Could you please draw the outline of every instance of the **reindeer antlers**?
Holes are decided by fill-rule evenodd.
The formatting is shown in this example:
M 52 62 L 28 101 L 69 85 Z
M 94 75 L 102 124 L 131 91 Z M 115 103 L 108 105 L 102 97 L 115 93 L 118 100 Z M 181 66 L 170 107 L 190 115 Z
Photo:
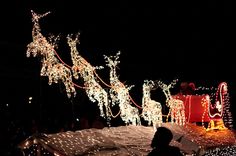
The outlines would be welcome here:
M 144 80 L 144 83 L 148 86 L 149 86 L 151 90 L 156 90 L 158 88 L 158 84 L 157 86 L 154 81 L 150 80 Z
M 168 85 L 159 80 L 156 80 L 155 83 L 162 89 L 169 89 L 174 87 L 174 84 L 175 86 L 178 81 L 178 79 L 175 79 Z
M 118 60 L 120 55 L 120 51 L 119 50 L 115 56 L 109 56 L 103 55 L 105 60 L 106 63 L 107 61 L 107 66 L 110 66 L 108 67 L 112 66 L 116 67 L 118 63 L 119 65 L 120 61 Z
M 37 21 L 41 18 L 49 14 L 50 13 L 52 12 L 47 12 L 43 14 L 39 14 L 35 13 L 32 9 L 31 11 L 33 19 Z
M 73 34 L 68 34 L 67 37 L 68 43 L 71 43 L 69 44 L 73 43 L 74 44 L 79 43 L 79 37 L 80 33 L 78 32 L 74 37 L 74 39 L 71 38 L 73 38 Z

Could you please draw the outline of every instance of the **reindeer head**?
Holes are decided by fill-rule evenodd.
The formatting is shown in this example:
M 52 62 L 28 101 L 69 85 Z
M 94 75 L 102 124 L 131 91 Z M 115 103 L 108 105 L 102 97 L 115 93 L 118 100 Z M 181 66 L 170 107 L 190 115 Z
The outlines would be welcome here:
M 174 80 L 168 85 L 159 80 L 154 82 L 158 83 L 157 84 L 162 90 L 166 97 L 166 98 L 167 104 L 168 102 L 171 98 L 170 88 L 173 88 L 175 84 L 176 84 L 178 80 L 176 80 L 178 79 Z
M 38 24 L 40 18 L 41 18 L 49 14 L 51 12 L 47 12 L 43 14 L 39 14 L 35 13 L 32 9 L 31 11 L 32 17 L 32 22 L 33 20 L 34 24 Z
M 143 92 L 150 92 L 151 90 L 155 90 L 156 89 L 156 85 L 155 85 L 154 81 L 150 80 L 144 80 L 143 87 Z
M 67 42 L 71 49 L 72 48 L 76 48 L 77 42 L 79 45 L 79 35 L 81 34 L 77 33 L 75 37 L 74 38 L 73 40 L 73 35 L 71 34 L 67 35 Z
M 118 61 L 120 53 L 120 52 L 119 50 L 115 56 L 109 56 L 103 55 L 106 63 L 108 64 L 106 64 L 109 68 L 113 69 L 117 68 L 115 67 L 121 62 L 119 61 Z

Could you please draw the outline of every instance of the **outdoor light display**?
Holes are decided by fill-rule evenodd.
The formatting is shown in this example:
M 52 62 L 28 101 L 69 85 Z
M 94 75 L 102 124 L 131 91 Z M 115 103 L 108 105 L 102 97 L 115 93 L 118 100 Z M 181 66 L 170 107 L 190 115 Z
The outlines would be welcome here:
M 224 99 L 226 94 L 227 94 L 227 84 L 224 82 L 223 82 L 219 84 L 216 94 L 214 102 L 215 100 L 215 102 L 216 103 L 212 104 L 211 105 L 209 108 L 209 114 L 211 118 L 222 118 L 223 112 Z
M 111 88 L 109 92 L 110 92 L 110 95 L 113 106 L 114 105 L 118 104 L 120 109 L 120 115 L 123 121 L 127 124 L 140 125 L 141 123 L 138 109 L 135 107 L 131 106 L 132 102 L 129 97 L 129 91 L 133 86 L 128 87 L 123 84 L 118 78 L 116 71 L 117 66 L 119 62 L 118 60 L 119 58 L 120 52 L 119 52 L 115 55 L 117 56 L 113 56 L 107 57 L 109 56 L 104 55 L 104 57 L 107 63 L 107 65 L 110 69 L 110 83 L 112 87 Z
M 110 69 L 110 84 L 105 83 L 96 72 L 96 69 L 102 69 L 102 66 L 96 67 L 92 66 L 88 61 L 80 55 L 76 47 L 79 42 L 79 34 L 75 35 L 67 35 L 67 42 L 70 48 L 70 52 L 73 65 L 71 66 L 65 63 L 59 56 L 55 50 L 56 46 L 57 37 L 52 37 L 47 40 L 42 34 L 40 29 L 39 20 L 49 14 L 49 12 L 41 15 L 32 11 L 32 19 L 33 25 L 32 36 L 33 40 L 27 47 L 27 57 L 33 56 L 37 56 L 41 58 L 42 67 L 41 72 L 41 76 L 48 76 L 49 84 L 62 82 L 65 86 L 68 97 L 75 96 L 76 94 L 75 86 L 85 90 L 89 99 L 93 102 L 97 102 L 100 111 L 100 115 L 109 121 L 113 117 L 117 117 L 118 114 L 126 124 L 141 124 L 139 116 L 139 112 L 137 108 L 142 109 L 141 115 L 149 124 L 158 121 L 159 125 L 162 120 L 161 113 L 161 104 L 151 99 L 150 94 L 151 81 L 145 80 L 143 86 L 143 92 L 142 107 L 135 103 L 129 93 L 130 89 L 134 86 L 126 86 L 119 80 L 116 71 L 117 66 L 119 62 L 120 51 L 114 56 L 104 56 L 107 65 Z M 207 98 L 202 100 L 202 106 L 204 110 L 202 114 L 202 122 L 205 122 L 204 115 L 209 114 L 210 118 L 215 118 L 224 119 L 224 122 L 228 124 L 228 127 L 232 127 L 232 116 L 229 108 L 230 106 L 226 83 L 221 83 L 218 88 L 217 92 L 209 96 L 208 103 L 215 95 L 215 104 L 207 104 Z M 178 82 L 175 79 L 171 84 L 167 85 L 160 81 L 156 82 L 161 88 L 166 97 L 166 105 L 170 108 L 167 117 L 167 121 L 169 116 L 171 117 L 171 122 L 176 124 L 183 125 L 186 123 L 186 118 L 185 113 L 186 109 L 182 100 L 173 98 L 169 90 Z M 117 104 L 120 108 L 120 112 L 115 116 L 112 113 L 112 107 Z M 84 83 L 82 87 L 73 82 L 73 78 L 77 79 L 81 78 Z M 99 83 L 100 82 L 110 88 L 108 94 L 105 90 Z M 133 103 L 136 107 L 132 106 Z
M 218 129 L 232 128 L 233 127 L 233 123 L 232 114 L 230 110 L 230 103 L 229 98 L 228 87 L 226 82 L 221 82 L 218 86 L 217 88 L 198 87 L 197 90 L 199 91 L 201 90 L 211 92 L 207 94 L 206 93 L 202 94 L 190 95 L 183 95 L 179 94 L 172 96 L 173 98 L 178 99 L 184 101 L 185 110 L 186 122 L 202 122 L 203 127 L 204 126 L 204 122 L 209 122 L 209 126 L 208 126 L 207 130 Z
M 200 122 L 204 123 L 205 122 L 209 122 L 210 120 L 210 118 L 208 112 L 208 108 L 210 105 L 210 100 L 209 95 L 181 95 L 178 94 L 171 96 L 175 99 L 179 99 L 183 101 L 185 109 L 185 112 L 186 122 Z
M 71 51 L 71 57 L 73 64 L 72 68 L 73 74 L 73 75 L 77 80 L 80 76 L 83 79 L 84 83 L 84 88 L 87 94 L 87 95 L 92 102 L 98 102 L 99 110 L 100 110 L 100 114 L 102 117 L 106 117 L 109 120 L 110 118 L 109 108 L 108 103 L 108 97 L 107 93 L 100 85 L 97 81 L 96 79 L 95 72 L 96 69 L 100 69 L 104 67 L 94 67 L 85 60 L 79 53 L 76 47 L 77 43 L 79 43 L 78 40 L 78 35 L 74 38 L 76 39 L 72 39 L 72 35 L 68 35 L 67 40 L 68 38 L 68 43 L 70 47 Z M 105 105 L 105 110 L 106 112 L 104 113 L 103 109 Z
M 156 101 L 151 99 L 151 90 L 154 88 L 155 84 L 153 81 L 144 80 L 143 87 L 142 109 L 142 114 L 141 114 L 143 118 L 147 121 L 149 125 L 153 125 L 153 126 L 155 130 L 156 126 L 161 126 L 162 121 L 163 123 L 162 114 L 162 107 L 161 103 L 160 103 Z
M 232 115 L 230 109 L 230 103 L 229 99 L 228 86 L 226 82 L 221 82 L 218 86 L 215 96 L 215 98 L 208 108 L 208 110 L 210 118 L 211 119 L 217 121 L 214 124 L 213 128 L 218 128 L 225 129 L 226 127 L 228 128 L 232 128 L 233 126 L 233 122 Z
M 221 129 L 232 128 L 233 126 L 233 121 L 232 114 L 230 110 L 230 103 L 229 99 L 228 86 L 226 82 L 221 82 L 217 88 L 210 87 L 212 88 L 203 87 L 199 87 L 198 90 L 202 90 L 213 91 L 211 90 L 215 91 L 208 95 L 203 95 L 207 98 L 202 99 L 202 107 L 204 107 L 204 111 L 202 117 L 202 122 L 209 122 L 209 126 L 208 126 L 207 130 Z M 208 116 L 207 118 L 206 120 L 206 116 Z
M 170 92 L 170 88 L 174 88 L 173 87 L 177 82 L 177 80 L 174 80 L 173 82 L 168 85 L 165 84 L 161 81 L 157 81 L 157 83 L 162 90 L 166 97 L 166 105 L 170 108 L 169 111 L 167 118 L 168 121 L 168 119 L 169 113 L 171 116 L 171 122 L 180 125 L 185 125 L 186 121 L 185 114 L 185 109 L 183 101 L 178 99 L 174 99 L 171 94 Z
M 33 40 L 27 47 L 27 54 L 26 52 L 27 57 L 33 56 L 33 58 L 37 56 L 41 58 L 42 65 L 41 72 L 41 76 L 47 76 L 49 80 L 49 86 L 53 83 L 57 83 L 61 80 L 65 86 L 68 98 L 69 97 L 71 97 L 71 94 L 75 95 L 76 93 L 72 80 L 72 76 L 70 68 L 59 62 L 58 58 L 55 55 L 55 43 L 49 43 L 45 37 L 41 34 L 41 28 L 40 30 L 39 20 L 43 17 L 49 14 L 50 13 L 46 13 L 42 15 L 39 15 L 32 11 L 32 15 L 33 27 L 32 34 Z
M 23 150 L 26 156 L 36 156 L 40 155 L 45 156 L 62 156 L 85 155 L 99 155 L 103 156 L 118 155 L 126 156 L 127 155 L 133 156 L 134 155 L 147 155 L 151 150 L 150 144 L 155 132 L 152 127 L 139 125 L 138 126 L 128 125 L 129 126 L 110 127 L 106 127 L 102 129 L 87 129 L 76 131 L 72 131 L 50 134 L 33 135 L 20 144 L 21 149 Z M 207 131 L 202 127 L 187 122 L 185 126 L 175 125 L 169 122 L 170 123 L 163 123 L 162 126 L 166 127 L 172 131 L 174 137 L 170 144 L 179 147 L 185 156 L 189 155 L 194 156 L 220 156 L 218 155 L 232 156 L 236 154 L 236 140 L 235 133 L 228 129 L 217 131 Z
M 118 114 L 128 127 L 111 128 L 111 127 L 94 132 L 93 130 L 80 131 L 76 132 L 59 133 L 54 135 L 37 136 L 26 141 L 21 148 L 30 153 L 27 155 L 38 155 L 41 151 L 46 155 L 75 155 L 79 153 L 85 154 L 105 154 L 100 151 L 105 150 L 106 151 L 116 150 L 115 154 L 120 154 L 125 151 L 132 155 L 147 154 L 151 147 L 146 147 L 148 140 L 150 144 L 150 136 L 153 136 L 156 126 L 168 126 L 172 131 L 186 139 L 181 143 L 181 138 L 177 138 L 172 144 L 177 145 L 181 144 L 180 148 L 184 151 L 183 146 L 187 146 L 185 141 L 193 143 L 195 152 L 204 151 L 208 155 L 219 152 L 214 148 L 224 144 L 224 150 L 229 149 L 229 153 L 235 153 L 235 138 L 231 138 L 225 135 L 232 134 L 228 128 L 232 126 L 232 115 L 230 111 L 230 107 L 228 91 L 228 85 L 224 82 L 220 84 L 215 94 L 209 95 L 202 95 L 203 99 L 198 98 L 195 102 L 200 102 L 199 106 L 194 106 L 194 108 L 201 108 L 201 115 L 200 116 L 202 123 L 206 122 L 206 116 L 209 116 L 210 125 L 207 130 L 201 126 L 193 126 L 189 119 L 194 113 L 190 107 L 186 108 L 186 100 L 193 102 L 193 96 L 187 96 L 182 99 L 174 98 L 170 91 L 176 84 L 177 79 L 168 85 L 160 81 L 144 80 L 142 94 L 142 106 L 135 103 L 129 93 L 133 85 L 127 86 L 120 81 L 116 71 L 117 65 L 121 62 L 119 61 L 120 51 L 114 56 L 108 56 L 104 55 L 106 66 L 110 69 L 109 78 L 109 84 L 103 81 L 96 72 L 95 70 L 105 68 L 101 66 L 97 67 L 92 66 L 86 59 L 82 57 L 76 47 L 79 42 L 79 35 L 67 35 L 67 42 L 70 49 L 71 58 L 73 65 L 71 66 L 67 64 L 63 61 L 55 50 L 56 46 L 57 37 L 46 38 L 42 35 L 39 23 L 40 19 L 49 14 L 47 13 L 40 15 L 32 11 L 32 16 L 33 28 L 32 32 L 33 40 L 27 47 L 26 55 L 40 58 L 42 63 L 41 76 L 47 76 L 49 85 L 55 83 L 62 82 L 66 89 L 66 93 L 69 98 L 76 95 L 76 87 L 85 91 L 90 101 L 97 102 L 100 111 L 100 115 L 108 121 L 112 118 L 116 118 Z M 161 88 L 166 98 L 166 105 L 169 109 L 166 122 L 163 123 L 162 104 L 156 101 L 151 99 L 151 90 L 153 90 L 156 84 Z M 149 125 L 153 125 L 154 131 L 142 126 L 140 118 L 141 116 Z M 119 113 L 113 116 L 112 109 L 113 106 L 119 106 Z M 73 80 L 83 79 L 83 85 L 77 85 Z M 221 132 L 217 135 L 210 129 L 225 130 L 225 132 Z M 101 83 L 110 89 L 106 91 L 100 84 Z M 218 118 L 222 123 L 211 122 Z M 217 124 L 223 126 L 223 129 L 217 128 Z M 109 143 L 111 136 L 115 140 Z M 130 144 L 141 144 L 131 147 Z M 170 116 L 172 122 L 167 122 Z M 95 147 L 89 149 L 90 145 Z M 190 116 L 186 116 L 187 111 Z M 146 141 L 144 146 L 143 141 Z M 138 109 L 140 109 L 141 115 Z

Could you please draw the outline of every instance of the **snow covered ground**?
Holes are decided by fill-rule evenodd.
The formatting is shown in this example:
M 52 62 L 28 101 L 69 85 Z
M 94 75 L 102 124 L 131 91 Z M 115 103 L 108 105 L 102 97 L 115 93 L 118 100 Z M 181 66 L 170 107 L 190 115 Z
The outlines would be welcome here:
M 150 144 L 154 134 L 154 130 L 153 127 L 141 126 L 131 126 L 108 127 L 101 129 L 86 129 L 73 132 L 70 131 L 52 134 L 41 134 L 32 136 L 23 142 L 20 147 L 25 150 L 23 150 L 27 156 L 27 150 L 32 155 L 36 155 L 38 150 L 33 150 L 33 147 L 38 149 L 41 147 L 40 155 L 50 155 L 49 153 L 60 156 L 71 156 L 80 155 L 87 156 L 91 155 L 102 156 L 119 156 L 117 155 L 126 156 L 136 156 L 147 155 L 151 150 Z M 236 155 L 236 134 L 233 130 L 210 131 L 206 132 L 202 126 L 198 126 L 189 123 L 183 127 L 175 124 L 167 123 L 163 123 L 163 126 L 168 128 L 173 132 L 174 137 L 170 145 L 178 146 L 185 155 Z

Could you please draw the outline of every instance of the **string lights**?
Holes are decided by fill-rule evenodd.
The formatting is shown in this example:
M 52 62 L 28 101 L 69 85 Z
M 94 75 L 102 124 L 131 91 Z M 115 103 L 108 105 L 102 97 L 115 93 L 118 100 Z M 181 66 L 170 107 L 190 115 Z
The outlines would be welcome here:
M 75 38 L 76 39 L 72 39 L 72 35 L 68 35 L 67 40 L 71 50 L 71 57 L 73 64 L 72 69 L 73 73 L 73 77 L 74 75 L 75 79 L 78 79 L 80 75 L 84 82 L 84 88 L 87 94 L 87 95 L 92 102 L 98 102 L 99 109 L 100 111 L 100 115 L 108 120 L 110 120 L 110 118 L 108 98 L 107 92 L 103 89 L 97 81 L 95 76 L 94 73 L 96 69 L 100 69 L 104 68 L 102 66 L 98 67 L 94 67 L 85 60 L 79 53 L 76 46 L 78 42 L 78 35 L 80 34 L 77 34 Z M 106 113 L 104 113 L 103 108 L 104 110 L 104 105 L 105 107 Z
M 94 67 L 83 58 L 79 53 L 76 46 L 80 42 L 78 41 L 79 33 L 73 39 L 73 35 L 67 35 L 67 42 L 70 48 L 71 58 L 73 63 L 72 67 L 63 62 L 58 55 L 55 50 L 58 37 L 52 37 L 47 40 L 42 34 L 40 29 L 39 20 L 50 13 L 50 12 L 40 15 L 32 11 L 32 15 L 33 27 L 32 31 L 33 41 L 27 45 L 27 51 L 26 53 L 27 57 L 33 56 L 34 57 L 38 56 L 41 57 L 42 66 L 40 76 L 48 76 L 48 82 L 49 84 L 61 82 L 65 85 L 67 96 L 76 95 L 75 86 L 79 86 L 72 82 L 72 77 L 76 79 L 82 78 L 84 83 L 84 87 L 82 87 L 86 92 L 89 98 L 92 102 L 98 102 L 98 106 L 100 111 L 100 115 L 109 120 L 112 116 L 111 107 L 118 104 L 120 108 L 120 116 L 126 124 L 141 124 L 138 109 L 130 105 L 133 103 L 139 108 L 143 109 L 141 116 L 150 123 L 155 121 L 153 120 L 161 121 L 160 114 L 156 112 L 161 112 L 161 105 L 152 100 L 147 90 L 143 90 L 142 107 L 138 107 L 130 96 L 129 91 L 134 86 L 127 86 L 119 81 L 116 71 L 116 67 L 120 62 L 118 61 L 120 53 L 119 51 L 115 56 L 108 57 L 104 55 L 107 65 L 110 69 L 110 85 L 108 85 L 103 81 L 100 78 L 96 73 L 96 69 L 102 69 L 102 66 Z M 185 110 L 183 101 L 177 99 L 173 99 L 170 93 L 170 89 L 176 84 L 177 80 L 174 80 L 171 84 L 167 85 L 160 81 L 158 83 L 166 97 L 167 105 L 170 109 L 167 118 L 168 122 L 168 116 L 171 115 L 171 122 L 183 125 L 185 124 Z M 229 105 L 225 101 L 229 102 L 226 91 L 222 98 L 221 94 L 223 87 L 227 87 L 223 82 L 220 93 L 216 92 L 216 96 L 221 95 L 220 100 L 216 100 L 215 105 L 211 104 L 209 110 L 211 119 L 212 117 L 218 116 L 227 120 L 229 126 L 232 126 L 232 117 L 230 117 Z M 111 106 L 108 98 L 108 94 L 101 86 L 97 80 L 97 78 L 107 86 L 110 88 L 109 93 L 111 100 Z M 212 109 L 217 109 L 219 113 L 211 114 Z M 206 88 L 202 87 L 195 90 L 203 89 L 208 90 L 212 90 L 212 88 Z M 152 120 L 151 114 L 157 118 Z M 144 83 L 143 87 L 148 84 Z M 156 113 L 153 112 L 155 109 Z M 224 103 L 224 106 L 221 104 Z
M 80 55 L 76 47 L 79 42 L 78 35 L 67 35 L 67 42 L 70 48 L 70 52 L 73 65 L 71 67 L 61 60 L 55 50 L 58 37 L 52 37 L 47 39 L 42 35 L 39 23 L 39 19 L 49 14 L 50 12 L 40 15 L 32 11 L 32 15 L 33 27 L 32 31 L 33 41 L 27 45 L 26 57 L 35 56 L 41 57 L 42 68 L 40 74 L 42 76 L 47 76 L 49 84 L 61 82 L 65 85 L 67 95 L 69 98 L 76 95 L 75 87 L 79 86 L 74 83 L 72 79 L 83 79 L 84 84 L 81 88 L 85 90 L 87 95 L 92 102 L 97 102 L 100 110 L 100 115 L 109 121 L 112 116 L 111 107 L 118 105 L 120 109 L 120 117 L 127 125 L 131 124 L 137 126 L 131 130 L 138 134 L 138 129 L 141 124 L 139 111 L 137 108 L 132 106 L 133 101 L 129 94 L 129 92 L 133 86 L 128 86 L 122 83 L 118 78 L 116 70 L 117 66 L 120 62 L 119 60 L 120 52 L 119 52 L 114 56 L 104 56 L 105 61 L 110 70 L 110 84 L 106 84 L 96 73 L 96 69 L 102 69 L 102 66 L 94 67 Z M 112 132 L 113 137 L 119 133 L 119 137 L 122 137 L 121 131 L 110 128 L 98 131 L 104 135 L 100 137 L 95 133 L 92 135 L 85 135 L 90 133 L 74 133 L 70 132 L 46 136 L 46 138 L 36 138 L 26 141 L 22 149 L 28 149 L 33 146 L 33 149 L 29 155 L 35 155 L 43 151 L 44 155 L 49 155 L 48 151 L 54 155 L 61 155 L 60 151 L 55 152 L 51 147 L 58 148 L 62 148 L 61 151 L 67 155 L 73 155 L 76 148 L 76 155 L 83 150 L 87 150 L 87 146 L 84 149 L 82 146 L 86 141 L 86 145 L 99 145 L 98 147 L 88 154 L 94 154 L 98 153 L 104 149 L 105 139 L 110 137 Z M 217 116 L 223 118 L 224 124 L 228 127 L 232 127 L 232 115 L 230 111 L 230 107 L 228 91 L 226 83 L 221 83 L 218 88 L 216 94 L 212 94 L 203 99 L 202 104 L 204 111 L 202 115 L 202 122 L 203 124 L 205 115 L 210 112 L 210 117 L 213 118 Z M 141 116 L 148 122 L 149 125 L 153 125 L 154 129 L 162 124 L 162 107 L 161 103 L 151 99 L 151 91 L 156 83 L 150 80 L 144 80 L 143 87 L 142 110 Z M 172 97 L 170 90 L 177 82 L 177 80 L 172 81 L 168 86 L 161 81 L 157 81 L 158 86 L 161 88 L 166 98 L 166 105 L 170 108 L 167 118 L 171 115 L 171 122 L 181 126 L 186 125 L 185 110 L 183 101 Z M 203 145 L 207 146 L 212 139 L 213 141 L 215 137 L 207 136 L 206 132 L 197 132 L 187 126 L 184 135 L 202 145 L 203 144 L 197 136 L 198 134 L 205 135 L 207 139 L 206 143 Z M 132 155 L 137 151 L 147 152 L 147 147 L 143 148 L 138 145 L 136 150 L 128 151 L 128 147 L 124 149 Z M 113 149 L 121 142 L 117 141 L 107 148 L 109 150 Z M 110 89 L 108 94 L 104 88 L 99 83 L 98 79 Z M 215 103 L 208 105 L 212 96 L 215 95 L 216 97 Z M 224 149 L 230 149 L 231 153 L 235 153 L 235 147 L 228 146 Z M 215 149 L 207 152 L 210 154 L 219 152 Z M 211 88 L 199 88 L 199 89 L 214 90 Z M 106 146 L 111 145 L 111 142 L 106 142 Z M 225 140 L 217 140 L 219 144 Z M 218 111 L 212 114 L 213 109 Z M 232 134 L 229 132 L 225 132 L 225 134 Z M 216 145 L 214 141 L 210 144 Z M 44 145 L 43 147 L 37 145 L 39 144 Z M 143 134 L 144 128 L 141 128 Z M 151 136 L 153 135 L 153 131 L 151 131 Z M 73 137 L 73 141 L 69 140 Z M 110 96 L 111 101 L 108 100 Z M 125 147 L 128 146 L 126 142 Z M 141 142 L 143 141 L 141 137 Z
M 39 23 L 39 19 L 49 14 L 49 12 L 41 15 L 36 13 L 32 11 L 32 20 L 34 24 L 33 27 L 32 31 L 33 41 L 29 44 L 27 46 L 27 51 L 26 53 L 27 57 L 33 56 L 34 57 L 38 56 L 41 57 L 42 61 L 41 76 L 47 76 L 49 80 L 49 86 L 53 83 L 57 83 L 61 80 L 65 86 L 68 98 L 69 96 L 70 98 L 72 94 L 75 95 L 76 93 L 74 86 L 72 82 L 72 75 L 70 69 L 59 62 L 57 58 L 54 53 L 54 49 L 56 46 L 49 43 L 45 37 L 41 34 L 41 31 Z
M 22 143 L 20 147 L 23 151 L 25 156 L 36 156 L 40 155 L 45 156 L 60 156 L 83 155 L 147 155 L 151 150 L 150 144 L 155 132 L 152 127 L 128 125 L 130 126 L 106 127 L 102 129 L 86 129 L 73 132 L 73 131 L 42 135 L 31 136 Z M 227 155 L 235 155 L 236 151 L 236 146 L 235 144 L 236 140 L 235 133 L 227 129 L 223 131 L 210 131 L 206 132 L 206 130 L 200 126 L 188 123 L 184 126 L 174 125 L 170 123 L 163 123 L 163 126 L 171 130 L 174 136 L 173 140 L 171 141 L 170 145 L 179 147 L 184 154 L 185 155 L 205 155 L 210 156 Z
M 39 23 L 39 20 L 43 17 L 47 16 L 50 12 L 41 15 L 32 11 L 32 17 L 33 27 L 32 31 L 33 41 L 27 45 L 27 50 L 26 54 L 29 58 L 31 55 L 34 57 L 39 56 L 41 59 L 42 66 L 40 76 L 47 76 L 49 85 L 60 82 L 64 84 L 68 98 L 76 95 L 75 86 L 85 89 L 86 92 L 89 98 L 92 102 L 98 102 L 100 113 L 101 116 L 110 120 L 111 117 L 117 117 L 118 113 L 116 116 L 112 115 L 111 107 L 115 105 L 119 105 L 120 111 L 120 116 L 125 123 L 137 125 L 141 124 L 139 112 L 137 108 L 131 106 L 132 103 L 142 110 L 141 116 L 150 123 L 157 122 L 160 124 L 161 120 L 161 104 L 151 99 L 150 95 L 151 81 L 145 81 L 143 85 L 143 92 L 142 107 L 136 104 L 130 96 L 129 91 L 134 86 L 125 86 L 118 78 L 116 71 L 117 66 L 120 62 L 119 61 L 120 51 L 114 56 L 104 56 L 107 65 L 110 69 L 110 84 L 106 84 L 96 73 L 96 69 L 102 69 L 102 66 L 94 67 L 83 58 L 79 53 L 76 46 L 79 42 L 78 38 L 80 34 L 76 34 L 74 38 L 72 34 L 67 36 L 67 42 L 70 48 L 71 58 L 73 63 L 72 67 L 62 61 L 55 50 L 57 46 L 56 41 L 60 38 L 51 36 L 48 40 L 42 35 Z M 225 123 L 227 123 L 228 127 L 232 127 L 232 116 L 230 110 L 230 106 L 226 83 L 221 83 L 218 88 L 217 93 L 210 93 L 210 100 L 214 95 L 216 98 L 215 103 L 209 105 L 209 108 L 203 101 L 202 105 L 205 109 L 203 116 L 208 112 L 211 118 L 213 118 L 217 116 L 223 119 Z M 182 100 L 172 98 L 169 89 L 173 87 L 177 82 L 175 79 L 171 84 L 167 85 L 160 81 L 157 82 L 161 88 L 166 97 L 166 103 L 168 107 L 170 107 L 167 117 L 168 122 L 168 116 L 171 115 L 171 122 L 181 125 L 185 125 L 185 108 Z M 73 78 L 78 79 L 82 77 L 84 84 L 83 88 L 73 82 Z M 97 80 L 99 79 L 104 84 L 110 88 L 109 95 L 101 86 Z M 213 88 L 200 87 L 195 90 L 206 90 L 211 91 L 215 89 Z M 111 99 L 111 105 L 109 100 L 109 96 Z M 212 115 L 212 110 L 217 110 L 213 113 Z
M 144 80 L 143 87 L 142 109 L 142 114 L 141 114 L 144 119 L 144 120 L 148 121 L 148 125 L 150 125 L 152 124 L 154 129 L 156 129 L 156 126 L 161 126 L 162 122 L 162 107 L 161 103 L 160 103 L 156 101 L 151 99 L 151 91 L 154 87 L 154 82 L 150 80 Z
M 221 82 L 218 86 L 216 93 L 215 99 L 215 103 L 211 103 L 209 107 L 208 108 L 209 115 L 212 120 L 209 124 L 209 126 L 208 130 L 215 129 L 220 129 L 220 130 L 233 127 L 232 120 L 232 115 L 230 109 L 229 96 L 228 91 L 228 87 L 226 82 Z
M 139 113 L 138 109 L 132 106 L 131 107 L 132 102 L 129 97 L 129 90 L 134 86 L 129 86 L 129 87 L 123 84 L 118 78 L 116 71 L 117 65 L 121 62 L 119 61 L 118 60 L 120 55 L 120 51 L 114 56 L 108 56 L 104 55 L 104 58 L 107 64 L 106 64 L 110 69 L 110 83 L 112 87 L 110 89 L 110 94 L 112 105 L 114 105 L 118 104 L 120 109 L 121 114 L 120 115 L 123 121 L 127 124 L 140 125 L 141 123 L 140 116 L 139 118 Z
M 161 88 L 166 97 L 166 105 L 170 108 L 167 116 L 167 120 L 168 120 L 168 116 L 171 115 L 171 123 L 175 123 L 179 125 L 185 125 L 186 121 L 185 114 L 185 109 L 183 101 L 179 99 L 174 99 L 171 94 L 170 92 L 170 88 L 174 88 L 173 87 L 177 82 L 177 80 L 173 80 L 169 85 L 164 84 L 162 81 L 157 81 L 158 86 Z

